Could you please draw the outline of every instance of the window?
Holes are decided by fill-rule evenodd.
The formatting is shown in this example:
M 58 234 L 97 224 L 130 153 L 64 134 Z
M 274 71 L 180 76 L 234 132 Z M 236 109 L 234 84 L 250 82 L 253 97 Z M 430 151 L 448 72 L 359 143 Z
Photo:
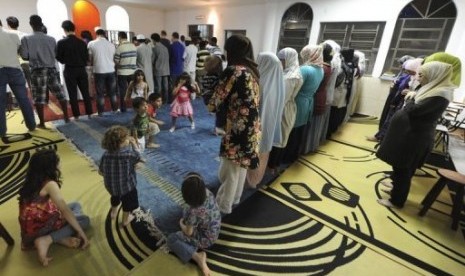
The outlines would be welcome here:
M 294 48 L 299 53 L 303 47 L 308 44 L 310 33 L 311 26 L 313 18 L 313 13 L 311 8 L 308 4 L 302 3 L 297 3 L 287 9 L 282 18 L 281 22 L 281 26 L 278 46 L 278 50 L 283 48 L 288 47 Z
M 351 22 L 329 23 L 323 23 L 321 25 L 319 39 L 320 43 L 326 40 L 333 40 L 341 46 L 341 49 L 349 49 L 347 48 L 358 50 L 364 53 L 366 58 L 366 74 L 371 74 L 374 66 L 385 25 L 385 22 Z
M 213 25 L 211 24 L 201 24 L 199 25 L 188 25 L 188 32 L 190 37 L 199 37 L 203 39 L 203 40 L 207 40 L 213 37 Z
M 397 59 L 405 55 L 410 55 L 416 57 L 429 55 L 436 52 L 445 50 L 457 15 L 457 10 L 452 0 L 416 0 L 405 6 L 400 13 L 396 24 L 388 54 L 384 66 L 384 71 L 389 73 L 396 74 L 400 69 Z
M 225 39 L 227 39 L 233 35 L 241 35 L 246 36 L 246 30 L 225 30 Z
M 110 42 L 114 44 L 118 44 L 118 31 L 127 31 L 129 42 L 135 33 L 129 32 L 130 28 L 129 23 L 129 16 L 125 9 L 117 5 L 113 5 L 107 9 L 105 16 L 106 22 L 107 36 Z

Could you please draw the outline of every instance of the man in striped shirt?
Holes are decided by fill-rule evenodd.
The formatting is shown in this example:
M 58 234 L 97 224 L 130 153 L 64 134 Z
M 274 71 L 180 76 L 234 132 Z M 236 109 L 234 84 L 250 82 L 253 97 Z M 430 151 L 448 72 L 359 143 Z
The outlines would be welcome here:
M 125 100 L 124 100 L 127 88 L 137 67 L 136 63 L 137 61 L 137 53 L 136 46 L 127 40 L 127 32 L 118 32 L 118 38 L 119 44 L 116 50 L 114 58 L 115 64 L 117 68 L 117 75 L 119 96 L 120 104 L 120 108 L 121 112 L 125 112 L 126 110 Z

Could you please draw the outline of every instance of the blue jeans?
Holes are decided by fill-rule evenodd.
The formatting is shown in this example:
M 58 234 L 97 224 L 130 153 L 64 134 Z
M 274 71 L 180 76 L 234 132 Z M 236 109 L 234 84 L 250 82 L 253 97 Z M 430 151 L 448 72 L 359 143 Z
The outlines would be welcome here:
M 90 223 L 90 220 L 88 216 L 82 214 L 81 209 L 81 205 L 77 202 L 73 202 L 68 204 L 68 206 L 71 210 L 76 218 L 77 221 L 83 230 L 85 230 L 89 227 Z M 72 236 L 76 234 L 76 232 L 72 226 L 68 223 L 66 225 L 61 228 L 55 231 L 50 233 L 50 235 L 52 238 L 53 242 L 57 242 L 64 239 Z
M 120 104 L 120 108 L 121 112 L 126 112 L 126 110 L 125 97 L 128 86 L 128 85 L 133 78 L 133 75 L 118 75 L 117 78 L 118 86 L 119 98 Z
M 105 88 L 108 96 L 109 96 L 112 110 L 115 111 L 119 108 L 117 107 L 116 86 L 116 76 L 114 72 L 110 73 L 106 73 L 102 74 L 94 73 L 95 82 L 97 97 L 97 110 L 100 115 L 104 111 L 105 97 L 104 99 L 105 92 Z
M 169 90 L 169 76 L 157 76 L 155 77 L 156 81 L 156 85 L 157 89 L 156 92 L 158 92 L 161 94 L 163 103 L 168 103 L 170 102 L 171 94 Z
M 24 119 L 26 125 L 28 129 L 32 131 L 36 128 L 36 124 L 34 116 L 33 108 L 31 102 L 27 96 L 26 84 L 23 72 L 18 68 L 6 67 L 2 67 L 0 70 L 0 137 L 5 136 L 7 131 L 6 120 L 6 106 L 7 100 L 6 87 L 7 83 L 10 87 L 18 103 Z
M 183 263 L 187 263 L 192 257 L 193 254 L 197 251 L 197 247 L 189 243 L 185 240 L 184 234 L 180 231 L 178 231 L 178 232 L 170 234 L 167 239 L 167 245 L 170 251 L 174 253 Z

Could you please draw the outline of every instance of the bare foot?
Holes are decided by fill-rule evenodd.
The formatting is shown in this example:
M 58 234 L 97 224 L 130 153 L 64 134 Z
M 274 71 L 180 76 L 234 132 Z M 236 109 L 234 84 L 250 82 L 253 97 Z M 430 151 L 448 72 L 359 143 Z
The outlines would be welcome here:
M 205 252 L 201 251 L 202 252 L 195 252 L 192 256 L 193 259 L 197 264 L 201 270 L 203 275 L 205 276 L 209 276 L 210 274 L 210 270 L 207 264 L 207 257 Z
M 112 220 L 116 218 L 117 217 L 118 207 L 111 207 L 111 211 L 110 215 Z
M 155 148 L 159 148 L 160 146 L 160 144 L 152 143 L 150 143 L 146 145 L 146 148 L 154 149 Z
M 34 240 L 34 244 L 38 252 L 38 256 L 39 260 L 43 266 L 48 266 L 48 264 L 52 259 L 53 258 L 47 256 L 48 254 L 48 250 L 53 241 L 50 235 L 46 235 L 48 236 L 43 236 L 38 238 Z
M 366 140 L 368 141 L 375 142 L 379 142 L 379 139 L 375 138 L 377 137 L 371 136 L 366 136 Z
M 135 216 L 130 213 L 124 221 L 123 220 L 122 226 L 125 227 L 129 225 L 132 221 L 133 219 L 134 221 Z
M 393 187 L 393 186 L 392 182 L 385 181 L 381 181 L 380 184 L 388 188 L 392 189 Z
M 76 237 L 67 237 L 57 242 L 57 243 L 69 248 L 75 249 L 79 248 L 81 241 L 82 240 Z
M 48 129 L 45 124 L 46 123 L 41 123 L 37 125 L 37 128 L 44 129 Z

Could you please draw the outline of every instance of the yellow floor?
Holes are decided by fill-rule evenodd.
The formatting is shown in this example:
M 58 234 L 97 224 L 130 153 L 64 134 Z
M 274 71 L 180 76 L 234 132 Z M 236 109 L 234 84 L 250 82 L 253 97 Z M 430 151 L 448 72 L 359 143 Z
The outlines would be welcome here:
M 415 178 L 406 207 L 400 211 L 390 210 L 375 203 L 378 197 L 386 197 L 378 183 L 381 177 L 380 171 L 389 170 L 389 166 L 376 159 L 372 152 L 374 143 L 365 141 L 364 136 L 372 134 L 376 126 L 349 123 L 333 137 L 346 143 L 358 142 L 358 148 L 332 141 L 322 146 L 319 154 L 308 155 L 285 171 L 268 189 L 259 191 L 269 195 L 301 213 L 303 218 L 307 217 L 323 223 L 328 231 L 336 230 L 341 235 L 368 247 L 361 255 L 351 262 L 334 270 L 331 275 L 371 275 L 375 273 L 397 275 L 428 274 L 420 268 L 413 266 L 382 245 L 386 244 L 452 274 L 459 275 L 465 271 L 465 267 L 437 252 L 438 250 L 464 262 L 465 243 L 461 231 L 450 231 L 450 217 L 431 210 L 423 219 L 417 216 L 420 200 L 436 178 Z M 0 206 L 1 221 L 16 241 L 15 246 L 7 247 L 4 241 L 0 239 L 0 275 L 181 275 L 200 275 L 194 264 L 182 265 L 178 259 L 159 250 L 154 252 L 140 243 L 132 230 L 123 231 L 113 222 L 110 235 L 119 238 L 114 242 L 126 259 L 134 268 L 130 271 L 115 257 L 108 243 L 105 225 L 109 208 L 109 196 L 93 164 L 57 132 L 50 130 L 38 130 L 31 133 L 33 138 L 7 145 L 0 142 L 1 149 L 0 156 L 14 156 L 19 160 L 32 152 L 37 145 L 56 147 L 62 159 L 63 184 L 62 191 L 67 201 L 80 201 L 83 207 L 83 211 L 91 217 L 91 228 L 88 232 L 92 245 L 85 251 L 67 249 L 54 244 L 49 252 L 54 259 L 48 268 L 42 268 L 37 261 L 35 251 L 21 251 L 16 196 Z M 299 201 L 295 194 L 306 195 L 302 188 L 285 189 L 281 182 L 303 183 L 320 197 L 321 201 Z M 21 123 L 21 117 L 17 113 L 10 116 L 8 121 L 9 133 L 26 133 L 26 128 Z M 138 246 L 130 249 L 147 255 L 142 262 L 133 258 L 123 246 L 127 239 L 134 240 Z M 25 170 L 12 166 L 11 170 L 0 172 L 0 179 L 7 180 L 12 177 L 10 171 L 14 171 L 19 177 Z M 328 183 L 334 184 L 329 193 L 341 201 L 336 201 L 322 195 L 323 186 Z M 343 204 L 352 193 L 359 196 L 358 203 L 354 208 Z M 424 172 L 435 177 L 434 168 L 426 168 Z M 315 250 L 323 252 L 333 244 L 329 243 Z M 451 201 L 446 192 L 440 196 L 444 202 Z M 440 243 L 431 247 L 432 241 L 426 241 L 427 236 Z M 436 206 L 441 210 L 448 211 L 449 206 Z M 234 246 L 233 242 L 219 241 L 225 244 Z M 247 273 L 239 268 L 232 270 Z M 272 273 L 256 273 L 266 275 Z M 325 221 L 325 216 L 331 217 Z M 353 217 L 359 218 L 354 222 Z

